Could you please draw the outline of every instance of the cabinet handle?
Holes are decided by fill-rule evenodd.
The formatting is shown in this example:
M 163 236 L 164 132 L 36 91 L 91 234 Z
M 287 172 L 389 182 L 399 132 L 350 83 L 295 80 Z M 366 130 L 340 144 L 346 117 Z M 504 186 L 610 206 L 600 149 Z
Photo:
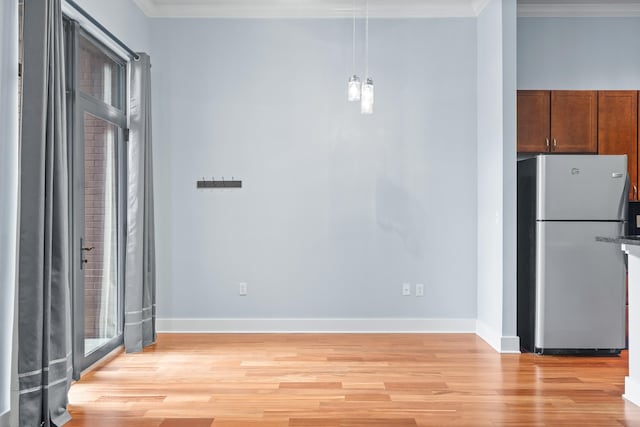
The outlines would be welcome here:
M 557 149 L 557 141 L 554 137 L 553 142 L 553 146 L 554 150 Z
M 638 189 L 637 185 L 633 185 L 634 193 L 634 200 L 638 201 Z
M 550 142 L 548 136 L 546 139 L 546 146 L 548 152 L 550 148 Z

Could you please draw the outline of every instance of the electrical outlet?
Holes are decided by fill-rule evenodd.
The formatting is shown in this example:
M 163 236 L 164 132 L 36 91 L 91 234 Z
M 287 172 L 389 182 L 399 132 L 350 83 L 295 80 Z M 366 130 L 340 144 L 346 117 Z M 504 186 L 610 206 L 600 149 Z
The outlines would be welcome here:
M 424 295 L 424 284 L 418 283 L 415 287 L 415 295 L 418 297 L 423 297 Z
M 411 294 L 411 287 L 410 283 L 403 283 L 402 288 L 402 295 L 405 296 L 410 296 Z
M 239 285 L 239 295 L 242 296 L 246 296 L 248 292 L 247 282 L 240 282 Z

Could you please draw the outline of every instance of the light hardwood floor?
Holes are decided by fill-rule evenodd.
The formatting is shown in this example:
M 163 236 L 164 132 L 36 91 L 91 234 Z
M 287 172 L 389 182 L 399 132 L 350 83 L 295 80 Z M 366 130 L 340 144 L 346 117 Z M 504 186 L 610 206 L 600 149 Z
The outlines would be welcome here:
M 158 343 L 139 354 L 120 354 L 73 385 L 70 392 L 71 427 L 141 426 L 158 427 L 294 427 L 500 426 L 640 426 L 640 408 L 622 399 L 624 378 L 628 371 L 625 351 L 620 357 L 566 357 L 498 354 L 477 336 L 469 334 L 160 334 Z

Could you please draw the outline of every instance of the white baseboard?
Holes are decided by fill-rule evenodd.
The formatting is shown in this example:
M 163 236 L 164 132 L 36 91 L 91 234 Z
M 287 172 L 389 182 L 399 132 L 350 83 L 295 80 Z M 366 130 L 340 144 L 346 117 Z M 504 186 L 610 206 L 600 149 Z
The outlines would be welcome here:
M 501 353 L 520 353 L 520 341 L 518 336 L 503 336 L 485 323 L 477 319 L 476 334 L 491 346 L 497 351 Z
M 521 353 L 520 348 L 520 338 L 517 336 L 501 336 L 501 348 L 499 351 L 502 353 L 506 353 L 517 354 Z
M 634 404 L 640 406 L 640 383 L 637 382 L 636 379 L 629 376 L 625 377 L 625 387 L 623 397 L 624 399 L 629 401 Z
M 200 332 L 219 333 L 285 333 L 289 332 L 306 333 L 416 333 L 476 333 L 476 319 L 437 319 L 415 318 L 332 318 L 311 319 L 307 318 L 263 319 L 192 319 L 158 318 L 156 324 L 158 332 L 173 333 L 196 333 Z

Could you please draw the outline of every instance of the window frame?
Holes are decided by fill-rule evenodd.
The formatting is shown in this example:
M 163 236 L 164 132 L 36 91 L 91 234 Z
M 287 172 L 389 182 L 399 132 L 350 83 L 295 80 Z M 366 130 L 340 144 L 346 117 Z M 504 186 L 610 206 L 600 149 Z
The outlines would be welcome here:
M 126 151 L 127 145 L 126 136 L 129 116 L 128 93 L 129 60 L 118 55 L 101 42 L 72 18 L 64 16 L 65 31 L 67 124 L 68 156 L 70 176 L 69 191 L 71 206 L 70 212 L 71 220 L 72 282 L 71 286 L 72 306 L 73 377 L 78 381 L 83 371 L 123 344 L 124 318 L 125 241 L 126 237 Z M 85 354 L 85 321 L 84 278 L 81 266 L 81 240 L 84 236 L 84 180 L 83 176 L 84 166 L 84 117 L 85 113 L 115 125 L 119 129 L 115 144 L 116 154 L 117 228 L 118 332 L 116 337 L 89 354 Z M 79 89 L 79 72 L 80 44 L 81 37 L 91 43 L 109 58 L 119 65 L 118 89 L 122 108 L 115 107 Z

